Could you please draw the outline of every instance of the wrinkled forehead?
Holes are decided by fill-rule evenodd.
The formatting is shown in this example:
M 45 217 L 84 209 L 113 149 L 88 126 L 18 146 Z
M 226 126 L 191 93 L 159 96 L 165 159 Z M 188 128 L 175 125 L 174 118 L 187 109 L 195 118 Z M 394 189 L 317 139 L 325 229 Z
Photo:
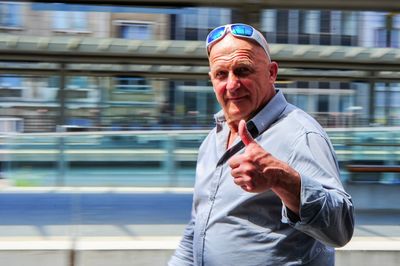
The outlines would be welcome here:
M 268 60 L 263 48 L 255 41 L 249 39 L 239 38 L 229 33 L 211 47 L 209 58 L 211 64 L 216 58 L 223 57 L 227 57 L 234 56 L 232 57 L 243 56 L 252 57 Z

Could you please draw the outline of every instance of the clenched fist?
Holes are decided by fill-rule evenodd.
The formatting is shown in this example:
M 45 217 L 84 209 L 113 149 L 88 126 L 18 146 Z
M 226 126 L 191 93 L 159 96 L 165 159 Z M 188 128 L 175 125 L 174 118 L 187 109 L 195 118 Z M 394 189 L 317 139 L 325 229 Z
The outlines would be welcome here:
M 238 128 L 238 133 L 242 141 L 245 145 L 245 153 L 233 156 L 228 162 L 230 167 L 232 168 L 231 173 L 234 179 L 234 183 L 241 187 L 243 189 L 248 192 L 259 193 L 271 189 L 284 201 L 289 201 L 288 204 L 292 202 L 298 206 L 293 206 L 294 210 L 298 208 L 300 188 L 300 177 L 298 173 L 286 163 L 279 160 L 273 156 L 256 142 L 248 131 L 244 120 L 241 120 Z

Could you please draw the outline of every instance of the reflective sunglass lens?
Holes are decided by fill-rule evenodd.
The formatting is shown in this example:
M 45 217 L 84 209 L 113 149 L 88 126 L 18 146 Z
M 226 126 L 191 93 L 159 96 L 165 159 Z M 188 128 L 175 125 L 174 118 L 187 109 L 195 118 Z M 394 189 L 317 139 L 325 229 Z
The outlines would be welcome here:
M 247 25 L 237 24 L 233 25 L 232 24 L 231 29 L 232 33 L 241 36 L 252 36 L 253 32 L 253 28 Z
M 209 44 L 217 39 L 219 39 L 223 34 L 225 30 L 225 27 L 223 26 L 221 27 L 219 27 L 215 29 L 211 32 L 210 33 L 208 36 L 207 40 L 207 44 Z

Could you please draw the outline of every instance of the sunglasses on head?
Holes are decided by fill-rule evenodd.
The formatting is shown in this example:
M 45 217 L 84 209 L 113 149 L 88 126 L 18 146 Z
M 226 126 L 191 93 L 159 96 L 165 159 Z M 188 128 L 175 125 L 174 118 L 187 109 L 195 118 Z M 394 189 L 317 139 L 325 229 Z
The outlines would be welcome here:
M 229 24 L 215 28 L 209 33 L 207 37 L 206 42 L 207 53 L 209 54 L 212 45 L 225 36 L 227 32 L 231 32 L 231 34 L 237 37 L 251 39 L 255 41 L 263 48 L 266 53 L 268 58 L 270 59 L 268 44 L 262 34 L 251 26 L 246 24 L 242 24 L 238 23 L 239 24 Z

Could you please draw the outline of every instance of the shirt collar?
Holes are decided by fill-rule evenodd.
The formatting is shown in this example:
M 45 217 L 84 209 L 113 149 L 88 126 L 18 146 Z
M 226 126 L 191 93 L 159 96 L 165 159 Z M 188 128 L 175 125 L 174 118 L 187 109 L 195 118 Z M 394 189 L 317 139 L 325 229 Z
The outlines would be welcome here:
M 272 99 L 249 121 L 252 121 L 257 129 L 260 133 L 264 131 L 274 123 L 279 118 L 286 108 L 288 104 L 281 90 L 276 90 L 276 93 Z M 222 130 L 224 122 L 226 121 L 224 116 L 223 109 L 214 115 L 215 122 L 216 120 L 217 132 Z
M 265 105 L 263 109 L 256 114 L 251 120 L 254 124 L 259 132 L 263 132 L 268 128 L 275 122 L 277 121 L 284 111 L 288 105 L 288 103 L 285 98 L 283 94 L 280 90 L 277 90 L 275 96 Z

